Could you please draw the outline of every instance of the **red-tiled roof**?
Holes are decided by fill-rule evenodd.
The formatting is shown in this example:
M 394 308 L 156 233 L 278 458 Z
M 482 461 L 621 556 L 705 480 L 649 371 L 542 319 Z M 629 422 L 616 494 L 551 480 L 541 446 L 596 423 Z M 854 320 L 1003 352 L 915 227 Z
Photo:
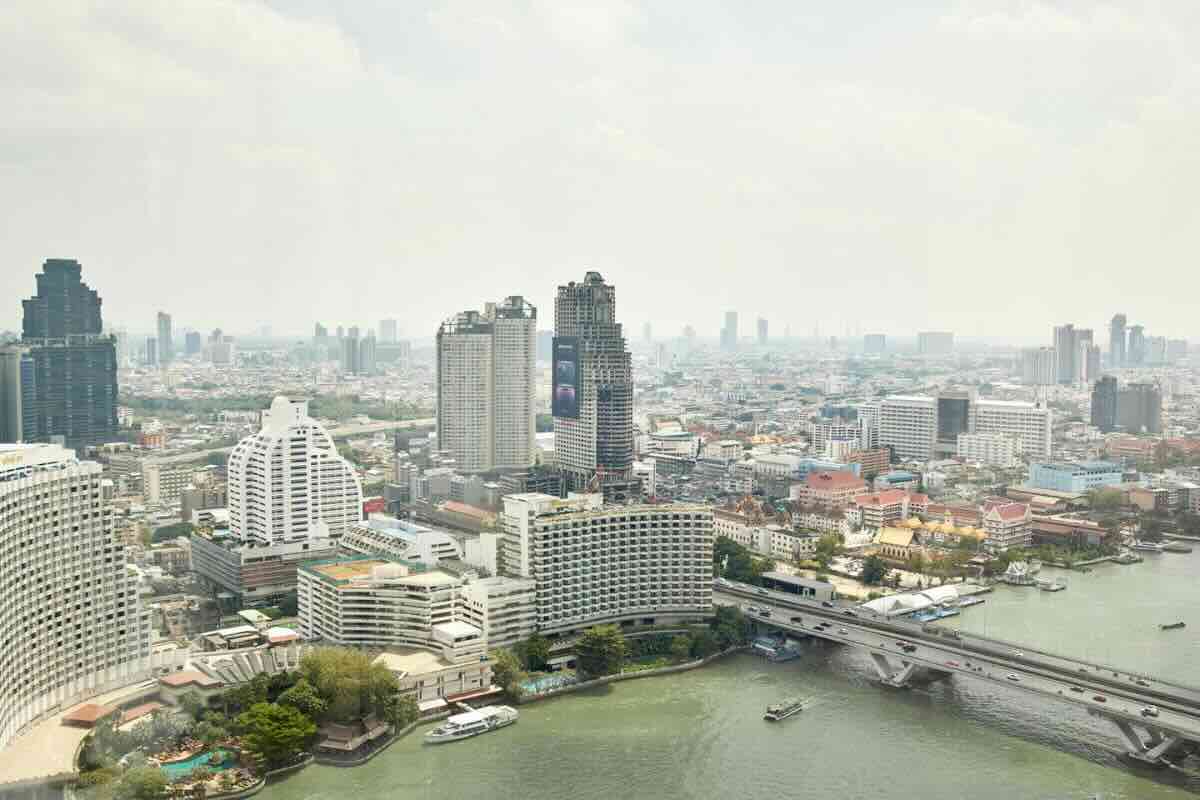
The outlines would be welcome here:
M 1020 503 L 1011 502 L 1004 505 L 993 505 L 988 510 L 989 515 L 994 513 L 1000 517 L 1003 521 L 1010 521 L 1024 518 L 1028 515 L 1029 509 L 1027 505 Z
M 159 709 L 164 707 L 162 703 L 155 701 L 151 701 L 126 710 L 122 713 L 121 724 L 127 723 L 148 715 Z
M 160 678 L 160 683 L 172 687 L 180 687 L 192 684 L 207 688 L 221 685 L 221 681 L 215 679 L 197 670 L 185 670 L 171 673 Z
M 853 472 L 845 471 L 837 471 L 835 472 L 824 472 L 810 473 L 806 478 L 806 484 L 809 488 L 819 490 L 827 490 L 866 487 L 865 481 L 858 477 Z
M 93 725 L 100 719 L 115 710 L 114 706 L 94 704 L 95 703 L 89 703 L 83 705 L 67 714 L 62 717 L 63 722 L 71 723 L 89 726 Z
M 876 506 L 889 505 L 901 502 L 906 495 L 905 491 L 898 489 L 887 490 L 871 495 L 860 495 L 854 498 L 854 502 L 860 506 Z

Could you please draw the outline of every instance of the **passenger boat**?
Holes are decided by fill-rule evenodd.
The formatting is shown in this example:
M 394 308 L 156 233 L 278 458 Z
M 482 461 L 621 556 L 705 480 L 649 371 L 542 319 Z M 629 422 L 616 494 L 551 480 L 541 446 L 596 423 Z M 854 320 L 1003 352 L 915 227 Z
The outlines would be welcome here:
M 788 699 L 781 703 L 775 704 L 768 706 L 763 720 L 772 721 L 780 721 L 802 710 L 803 708 L 803 699 L 797 697 Z
M 434 744 L 463 739 L 504 727 L 517 721 L 518 713 L 516 709 L 506 706 L 490 706 L 450 716 L 439 726 L 425 735 L 425 743 Z
M 1162 553 L 1164 550 L 1162 545 L 1154 542 L 1142 541 L 1135 541 L 1132 545 L 1133 549 L 1146 552 Z
M 1186 627 L 1185 622 L 1181 621 L 1165 624 L 1160 624 L 1160 630 L 1169 630 L 1180 629 Z

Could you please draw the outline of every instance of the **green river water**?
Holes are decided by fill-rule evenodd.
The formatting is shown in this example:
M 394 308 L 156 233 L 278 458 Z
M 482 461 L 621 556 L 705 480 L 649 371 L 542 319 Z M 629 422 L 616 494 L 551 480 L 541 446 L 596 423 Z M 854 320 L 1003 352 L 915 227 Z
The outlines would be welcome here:
M 1197 797 L 1200 775 L 1132 769 L 1119 758 L 1120 742 L 1113 727 L 1070 705 L 1036 700 L 1017 691 L 960 677 L 904 692 L 877 687 L 867 655 L 834 645 L 806 643 L 804 658 L 779 665 L 741 654 L 692 672 L 627 682 L 521 707 L 519 723 L 494 733 L 440 746 L 423 746 L 420 728 L 366 765 L 350 769 L 313 766 L 265 788 L 260 800 L 368 800 L 522 798 L 528 800 L 654 798 L 920 798 L 924 800 L 1007 800 L 1077 798 L 1148 800 Z M 967 630 L 1117 665 L 1192 684 L 1200 684 L 1200 615 L 1192 615 L 1200 600 L 1200 547 L 1197 553 L 1149 555 L 1142 565 L 1101 565 L 1089 573 L 1044 571 L 1067 576 L 1069 589 L 1050 594 L 1033 588 L 1001 587 L 950 623 Z M 810 708 L 781 724 L 761 720 L 765 705 L 797 693 L 812 699 Z M 1159 632 L 1158 622 L 1188 621 L 1185 630 Z

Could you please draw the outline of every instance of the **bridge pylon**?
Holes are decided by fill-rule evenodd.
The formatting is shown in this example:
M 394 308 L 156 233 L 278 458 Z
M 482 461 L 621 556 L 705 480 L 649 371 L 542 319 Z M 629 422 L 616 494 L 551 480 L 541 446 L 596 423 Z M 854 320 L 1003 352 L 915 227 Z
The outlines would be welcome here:
M 885 685 L 897 688 L 907 688 L 910 680 L 917 667 L 916 663 L 902 661 L 900 667 L 894 667 L 885 654 L 871 651 L 871 658 L 881 681 Z
M 1143 723 L 1140 727 L 1146 731 L 1144 736 L 1133 723 L 1126 719 L 1099 714 L 1108 718 L 1118 729 L 1127 745 L 1126 755 L 1131 759 L 1151 766 L 1162 766 L 1170 763 L 1169 758 L 1177 748 L 1182 749 L 1186 742 L 1183 738 L 1166 734 L 1150 725 Z

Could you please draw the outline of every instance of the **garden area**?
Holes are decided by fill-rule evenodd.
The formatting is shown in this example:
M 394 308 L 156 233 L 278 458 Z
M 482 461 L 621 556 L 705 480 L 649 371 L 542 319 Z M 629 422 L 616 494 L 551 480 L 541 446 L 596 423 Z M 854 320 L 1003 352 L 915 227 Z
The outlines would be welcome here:
M 205 702 L 195 691 L 184 695 L 178 708 L 163 707 L 133 724 L 122 725 L 120 708 L 97 721 L 80 752 L 78 791 L 101 800 L 163 800 L 186 797 L 196 800 L 241 792 L 260 783 L 268 772 L 306 763 L 320 738 L 320 726 L 357 724 L 366 719 L 383 720 L 393 732 L 417 719 L 418 710 L 413 696 L 400 694 L 396 676 L 361 651 L 329 647 L 306 652 L 297 671 L 255 676 L 251 681 L 228 689 Z
M 537 695 L 577 683 L 609 675 L 646 671 L 698 660 L 746 643 L 749 639 L 749 625 L 737 607 L 720 606 L 706 625 L 679 626 L 670 626 L 670 630 L 660 632 L 653 629 L 624 630 L 614 624 L 591 627 L 572 644 L 576 668 L 549 671 L 549 663 L 552 643 L 544 637 L 536 635 L 509 648 L 495 651 L 491 654 L 494 683 L 504 689 L 511 699 L 518 700 L 526 694 Z

